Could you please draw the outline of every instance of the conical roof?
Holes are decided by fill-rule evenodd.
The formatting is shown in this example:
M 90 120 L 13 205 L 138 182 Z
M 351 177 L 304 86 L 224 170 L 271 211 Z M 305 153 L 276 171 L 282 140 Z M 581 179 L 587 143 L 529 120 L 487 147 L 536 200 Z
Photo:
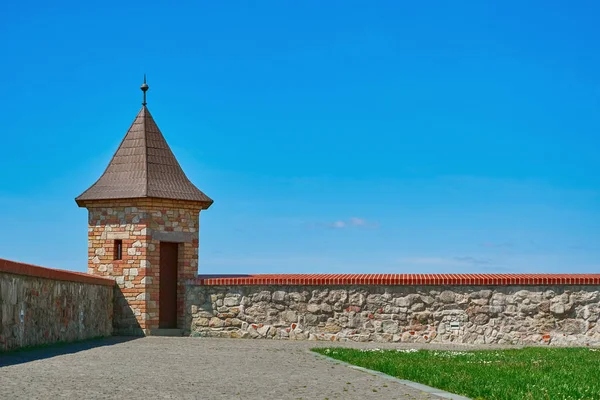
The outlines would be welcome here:
M 85 201 L 116 199 L 139 198 L 161 198 L 201 202 L 203 208 L 207 208 L 214 202 L 189 181 L 167 143 L 147 108 L 144 104 L 127 133 L 102 176 L 89 188 L 76 199 L 78 206 L 84 206 Z

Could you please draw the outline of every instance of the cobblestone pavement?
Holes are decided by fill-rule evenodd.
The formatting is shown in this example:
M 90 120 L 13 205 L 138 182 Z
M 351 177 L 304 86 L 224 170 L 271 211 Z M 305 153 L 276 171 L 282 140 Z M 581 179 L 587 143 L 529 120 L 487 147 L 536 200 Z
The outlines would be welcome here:
M 84 399 L 339 399 L 440 399 L 394 381 L 350 368 L 316 356 L 308 350 L 316 346 L 373 347 L 385 348 L 418 347 L 414 345 L 405 346 L 369 343 L 295 342 L 291 341 L 195 338 L 148 337 L 132 340 L 114 338 L 89 343 L 0 355 L 0 399 L 53 399 L 57 398 Z M 465 348 L 456 346 L 427 345 L 426 348 Z

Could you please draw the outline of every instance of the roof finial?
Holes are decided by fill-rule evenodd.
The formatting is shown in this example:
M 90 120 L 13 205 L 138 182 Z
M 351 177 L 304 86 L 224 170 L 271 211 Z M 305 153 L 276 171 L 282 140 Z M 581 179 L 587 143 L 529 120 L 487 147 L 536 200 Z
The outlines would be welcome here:
M 145 106 L 146 106 L 147 102 L 146 101 L 146 92 L 149 88 L 149 87 L 146 83 L 146 74 L 144 74 L 144 81 L 140 88 L 143 92 L 143 101 L 142 105 Z

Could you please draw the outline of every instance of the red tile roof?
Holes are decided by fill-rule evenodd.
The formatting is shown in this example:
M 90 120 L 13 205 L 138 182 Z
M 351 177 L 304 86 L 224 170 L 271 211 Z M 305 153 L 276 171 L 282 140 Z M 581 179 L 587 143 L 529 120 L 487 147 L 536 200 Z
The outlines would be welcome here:
M 135 198 L 165 198 L 169 199 L 195 201 L 201 203 L 201 208 L 208 208 L 213 201 L 190 182 L 180 166 L 145 104 L 137 115 L 134 121 L 102 176 L 95 183 L 76 199 L 79 206 L 84 206 L 85 201 L 96 200 Z
M 260 275 L 201 275 L 192 282 L 199 285 L 217 286 L 224 285 L 557 285 L 561 284 L 574 285 L 600 285 L 600 274 L 264 274 Z

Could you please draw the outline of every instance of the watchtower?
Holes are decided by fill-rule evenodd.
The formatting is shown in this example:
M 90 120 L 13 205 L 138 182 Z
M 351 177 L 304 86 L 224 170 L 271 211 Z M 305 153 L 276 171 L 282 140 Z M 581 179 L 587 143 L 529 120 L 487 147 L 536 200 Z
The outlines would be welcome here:
M 114 278 L 117 285 L 114 312 L 114 333 L 119 334 L 151 334 L 161 329 L 181 329 L 183 324 L 185 281 L 197 275 L 199 242 L 199 211 L 208 209 L 213 201 L 189 181 L 179 164 L 146 106 L 146 94 L 148 87 L 144 76 L 142 107 L 104 172 L 96 182 L 76 199 L 77 205 L 88 209 L 88 274 Z

